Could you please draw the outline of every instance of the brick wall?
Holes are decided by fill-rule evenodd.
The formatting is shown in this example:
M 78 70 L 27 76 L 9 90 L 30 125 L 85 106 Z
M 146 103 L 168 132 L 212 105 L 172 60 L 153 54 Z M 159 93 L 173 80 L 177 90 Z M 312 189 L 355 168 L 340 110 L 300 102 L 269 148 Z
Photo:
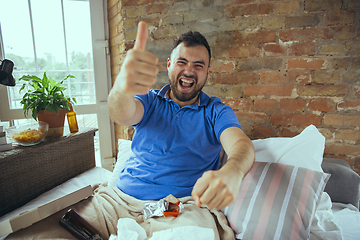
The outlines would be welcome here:
M 208 40 L 212 50 L 211 72 L 204 90 L 207 94 L 217 96 L 234 109 L 245 132 L 252 139 L 283 136 L 288 137 L 295 136 L 310 124 L 314 124 L 326 138 L 325 156 L 346 159 L 355 171 L 360 172 L 360 31 L 359 27 L 360 9 L 360 0 L 342 0 L 237 0 L 108 0 L 108 12 L 110 35 L 112 80 L 114 81 L 119 71 L 125 51 L 133 47 L 139 20 L 147 21 L 150 37 L 146 49 L 156 54 L 164 65 L 169 55 L 173 40 L 180 34 L 189 30 L 201 32 Z M 130 139 L 134 129 L 116 125 L 116 137 Z M 155 88 L 159 88 L 168 82 L 166 71 L 160 71 Z

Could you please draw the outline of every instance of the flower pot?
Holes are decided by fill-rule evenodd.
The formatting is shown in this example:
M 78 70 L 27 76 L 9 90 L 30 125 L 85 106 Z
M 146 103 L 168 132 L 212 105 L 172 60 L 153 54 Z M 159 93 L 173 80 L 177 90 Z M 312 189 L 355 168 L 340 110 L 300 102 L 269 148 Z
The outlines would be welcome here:
M 60 137 L 63 136 L 64 125 L 66 112 L 66 109 L 60 109 L 58 113 L 58 114 L 55 112 L 51 112 L 47 110 L 43 111 L 44 110 L 39 111 L 37 115 L 38 121 L 43 121 L 48 123 L 49 125 L 49 129 L 46 138 Z

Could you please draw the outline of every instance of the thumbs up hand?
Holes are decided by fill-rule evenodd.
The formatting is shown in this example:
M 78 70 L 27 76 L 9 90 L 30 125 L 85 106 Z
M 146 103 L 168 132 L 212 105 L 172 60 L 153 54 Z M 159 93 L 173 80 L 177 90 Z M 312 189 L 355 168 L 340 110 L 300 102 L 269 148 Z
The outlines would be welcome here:
M 145 50 L 146 43 L 148 35 L 147 23 L 141 21 L 138 26 L 137 38 L 133 49 L 129 50 L 125 58 L 119 74 L 114 84 L 118 91 L 124 94 L 132 95 L 139 94 L 145 94 L 149 91 L 151 86 L 155 83 L 155 77 L 158 73 L 158 58 L 153 54 Z
M 141 21 L 140 23 L 139 21 L 138 28 L 137 37 L 135 42 L 134 49 L 143 50 L 145 50 L 148 34 L 147 28 L 147 24 L 146 23 Z

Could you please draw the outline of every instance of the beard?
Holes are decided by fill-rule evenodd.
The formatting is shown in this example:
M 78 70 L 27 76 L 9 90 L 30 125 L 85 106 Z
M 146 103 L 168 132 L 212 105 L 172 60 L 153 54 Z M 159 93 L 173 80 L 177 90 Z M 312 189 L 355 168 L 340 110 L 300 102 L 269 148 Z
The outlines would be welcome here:
M 198 96 L 198 95 L 202 90 L 206 82 L 207 78 L 207 75 L 203 84 L 202 85 L 198 85 L 198 80 L 197 76 L 193 75 L 188 76 L 183 73 L 179 73 L 177 77 L 171 76 L 169 80 L 170 88 L 175 98 L 179 101 L 183 102 L 187 102 L 193 99 Z M 181 84 L 180 79 L 182 77 L 184 77 L 188 79 L 193 79 L 194 83 L 191 87 L 193 89 L 189 92 L 183 92 L 178 89 L 178 84 L 182 85 Z

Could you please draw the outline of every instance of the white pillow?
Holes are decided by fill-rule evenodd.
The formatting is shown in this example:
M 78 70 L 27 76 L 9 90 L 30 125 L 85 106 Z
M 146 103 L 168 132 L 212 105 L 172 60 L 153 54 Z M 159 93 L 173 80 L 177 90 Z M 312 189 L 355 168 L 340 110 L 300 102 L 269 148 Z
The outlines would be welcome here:
M 294 137 L 282 137 L 253 140 L 255 152 L 255 160 L 259 162 L 275 162 L 309 169 L 316 171 L 323 172 L 321 167 L 325 146 L 325 138 L 317 129 L 314 125 L 310 125 L 303 130 L 300 134 Z
M 108 184 L 109 186 L 113 186 L 115 187 L 118 180 L 119 179 L 119 175 L 122 169 L 124 168 L 126 160 L 130 157 L 131 151 L 131 145 L 132 141 L 128 140 L 120 139 L 118 139 L 118 148 L 117 161 L 114 168 L 112 175 L 109 180 Z

